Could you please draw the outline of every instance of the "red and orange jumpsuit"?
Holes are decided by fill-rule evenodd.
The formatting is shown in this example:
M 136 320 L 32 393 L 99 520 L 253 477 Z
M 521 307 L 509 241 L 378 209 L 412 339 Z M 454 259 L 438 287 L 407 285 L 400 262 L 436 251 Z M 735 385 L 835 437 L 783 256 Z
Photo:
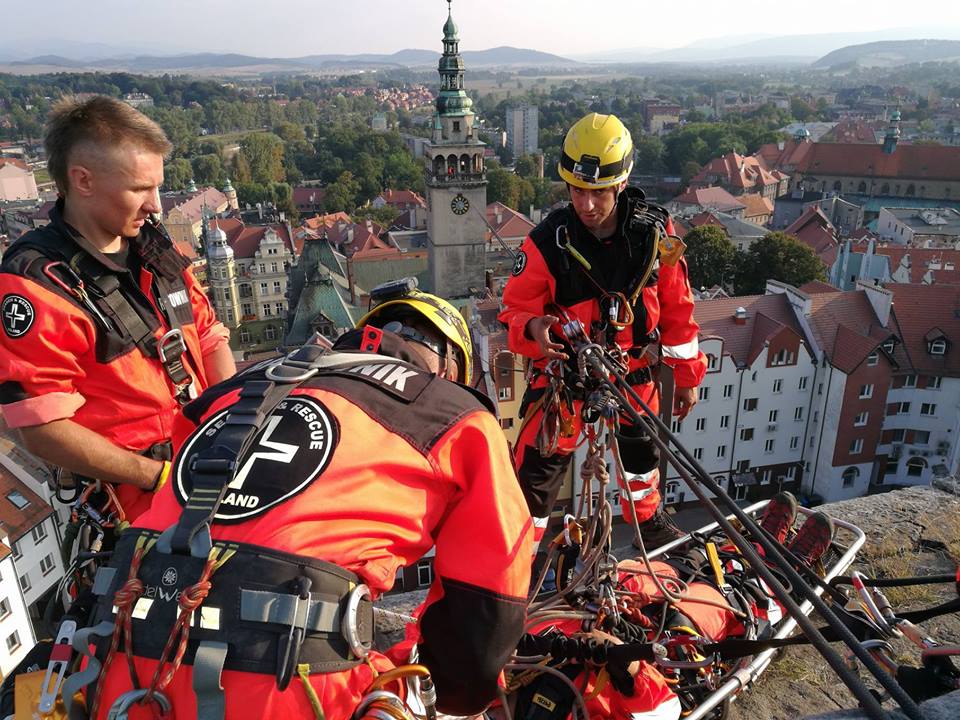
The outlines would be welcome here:
M 605 300 L 601 291 L 629 293 L 631 283 L 641 276 L 653 250 L 630 241 L 622 231 L 601 242 L 582 225 L 571 206 L 552 213 L 531 232 L 522 245 L 514 270 L 506 285 L 499 319 L 508 326 L 508 348 L 533 360 L 535 372 L 527 397 L 542 393 L 549 381 L 542 371 L 546 363 L 536 342 L 525 333 L 528 321 L 549 313 L 548 304 L 556 304 L 582 323 L 591 339 L 605 346 L 616 344 L 629 356 L 629 382 L 655 413 L 659 408 L 658 392 L 650 377 L 649 362 L 641 348 L 659 339 L 663 361 L 673 368 L 677 388 L 697 387 L 706 371 L 706 361 L 698 345 L 699 327 L 693 318 L 694 303 L 684 259 L 674 266 L 657 263 L 635 306 L 633 323 L 616 332 L 607 329 Z M 515 452 L 519 478 L 532 515 L 538 518 L 538 531 L 542 533 L 560 490 L 563 475 L 580 435 L 580 402 L 574 402 L 574 434 L 560 438 L 555 455 L 542 457 L 536 442 L 543 412 L 539 410 L 525 417 Z M 652 443 L 624 435 L 620 441 L 621 456 L 629 476 L 627 486 L 621 489 L 623 514 L 628 520 L 633 512 L 641 523 L 651 517 L 660 503 L 658 455 Z M 637 191 L 627 188 L 620 196 L 618 228 L 623 226 L 627 200 Z M 566 239 L 591 266 L 588 271 L 576 257 L 562 247 Z M 672 223 L 667 222 L 666 231 L 673 233 Z
M 431 670 L 438 693 L 438 710 L 457 715 L 476 713 L 495 697 L 499 675 L 523 631 L 533 527 L 515 478 L 508 447 L 494 415 L 466 388 L 429 375 L 422 369 L 404 362 L 393 368 L 380 357 L 358 353 L 354 375 L 318 376 L 293 391 L 269 440 L 262 444 L 273 449 L 254 462 L 241 487 L 247 504 L 258 508 L 245 519 L 212 524 L 214 541 L 231 540 L 324 560 L 356 573 L 377 595 L 392 588 L 399 569 L 414 564 L 435 546 L 432 583 L 418 624 L 419 660 Z M 236 401 L 243 376 L 215 387 L 186 409 L 175 441 L 179 448 L 197 423 L 201 426 L 184 445 L 169 483 L 136 525 L 161 531 L 177 521 L 183 509 L 182 476 L 195 440 L 204 436 L 220 412 Z M 308 697 L 297 678 L 281 693 L 273 675 L 223 670 L 227 718 L 314 718 Z M 373 677 L 369 665 L 361 664 L 352 670 L 308 676 L 328 720 L 348 720 Z M 196 716 L 191 666 L 182 665 L 166 690 L 178 718 Z M 100 707 L 106 710 L 118 695 L 132 686 L 125 662 L 112 663 Z M 319 422 L 335 428 L 318 449 L 288 442 L 301 422 L 311 426 Z M 431 379 L 412 402 L 399 402 L 392 391 L 404 391 L 424 376 Z M 136 658 L 139 677 L 151 678 L 157 661 Z M 311 452 L 327 453 L 329 461 L 318 474 Z M 371 664 L 381 670 L 391 666 L 385 656 L 371 652 Z M 401 340 L 386 331 L 380 353 L 396 357 L 386 346 Z M 238 513 L 228 493 L 220 512 Z M 131 718 L 150 718 L 150 710 L 137 706 Z M 283 499 L 271 505 L 266 496 Z
M 117 346 L 118 339 L 106 331 L 94 315 L 40 270 L 46 261 L 27 261 L 26 253 L 17 254 L 17 242 L 6 253 L 0 272 L 0 296 L 3 330 L 0 334 L 0 420 L 9 428 L 33 426 L 68 418 L 127 450 L 141 452 L 170 439 L 175 418 L 180 412 L 175 387 L 158 358 L 146 356 L 135 344 Z M 188 268 L 181 275 L 183 289 L 175 295 L 180 304 L 168 311 L 177 314 L 187 351 L 183 360 L 198 393 L 208 385 L 202 359 L 230 341 L 228 331 L 216 318 L 208 299 Z M 129 271 L 94 249 L 66 225 L 59 206 L 50 212 L 51 225 L 22 237 L 24 241 L 51 234 L 75 239 L 77 252 L 85 251 L 99 269 L 118 278 L 142 310 L 156 315 L 154 335 L 158 340 L 172 326 L 154 295 L 154 275 L 142 264 L 134 291 Z M 130 485 L 119 485 L 117 493 L 129 519 L 135 517 L 149 506 L 151 494 Z M 171 243 L 166 252 L 178 253 Z

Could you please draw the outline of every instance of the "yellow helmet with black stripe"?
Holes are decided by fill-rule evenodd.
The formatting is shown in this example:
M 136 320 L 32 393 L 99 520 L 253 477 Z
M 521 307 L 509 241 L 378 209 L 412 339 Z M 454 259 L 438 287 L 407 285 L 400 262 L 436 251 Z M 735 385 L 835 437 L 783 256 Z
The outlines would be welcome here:
M 442 356 L 452 355 L 459 366 L 459 381 L 467 384 L 471 382 L 473 369 L 472 344 L 469 331 L 463 317 L 451 303 L 435 295 L 418 290 L 416 278 L 407 278 L 378 286 L 371 291 L 371 301 L 376 303 L 357 323 L 357 329 L 371 324 L 382 328 L 392 321 L 398 319 L 411 310 L 424 318 L 447 338 L 447 348 L 436 348 L 426 339 L 407 328 L 399 328 L 399 334 L 426 345 Z
M 629 131 L 616 116 L 590 113 L 571 127 L 565 138 L 558 166 L 558 172 L 561 178 L 569 184 L 584 189 L 599 189 L 616 186 L 628 178 L 633 166 L 633 143 Z

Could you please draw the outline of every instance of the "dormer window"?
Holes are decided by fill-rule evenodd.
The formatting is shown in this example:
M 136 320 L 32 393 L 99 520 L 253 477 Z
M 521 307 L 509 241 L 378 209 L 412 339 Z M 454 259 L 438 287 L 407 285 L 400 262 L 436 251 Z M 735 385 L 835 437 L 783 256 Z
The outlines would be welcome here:
M 928 346 L 928 350 L 931 355 L 938 356 L 945 356 L 947 344 L 945 340 L 941 338 L 930 342 Z
M 891 338 L 884 342 L 881 346 L 882 350 L 889 355 L 893 354 L 895 347 L 895 341 Z

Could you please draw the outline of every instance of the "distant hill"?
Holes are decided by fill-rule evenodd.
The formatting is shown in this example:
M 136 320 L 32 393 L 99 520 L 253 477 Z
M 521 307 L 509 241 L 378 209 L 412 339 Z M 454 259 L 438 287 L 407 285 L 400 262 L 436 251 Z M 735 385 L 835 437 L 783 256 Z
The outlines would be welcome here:
M 244 72 L 275 71 L 301 72 L 315 70 L 349 69 L 356 68 L 436 66 L 441 53 L 420 49 L 405 49 L 392 54 L 343 54 L 313 55 L 291 58 L 267 58 L 236 54 L 195 53 L 170 56 L 144 55 L 82 61 L 56 55 L 45 55 L 9 63 L 13 67 L 42 66 L 51 68 L 123 71 L 138 73 L 201 71 L 208 73 L 236 71 Z M 503 46 L 480 51 L 466 51 L 462 53 L 466 65 L 473 68 L 507 66 L 539 67 L 550 66 L 574 66 L 580 63 L 555 55 L 528 49 Z
M 879 67 L 890 67 L 907 64 L 934 61 L 960 61 L 960 40 L 917 39 L 915 40 L 874 42 L 844 47 L 829 53 L 815 62 L 813 66 L 819 68 L 836 68 L 848 66 Z

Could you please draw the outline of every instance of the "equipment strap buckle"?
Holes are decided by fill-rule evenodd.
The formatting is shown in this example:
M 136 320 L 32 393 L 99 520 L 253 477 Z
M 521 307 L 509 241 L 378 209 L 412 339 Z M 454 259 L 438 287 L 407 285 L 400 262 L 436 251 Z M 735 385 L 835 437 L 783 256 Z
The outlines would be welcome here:
M 157 350 L 160 361 L 166 365 L 171 362 L 178 361 L 180 357 L 186 350 L 186 345 L 184 340 L 182 331 L 178 328 L 173 328 L 165 333 L 157 342 Z
M 39 702 L 39 709 L 41 713 L 52 713 L 72 657 L 72 649 L 71 644 L 78 625 L 75 620 L 66 617 L 60 624 L 47 667 L 42 686 L 43 690 Z
M 364 642 L 361 637 L 358 621 L 360 603 L 365 600 L 370 603 L 373 597 L 367 585 L 360 583 L 349 595 L 346 608 L 341 621 L 341 631 L 351 651 L 359 659 L 366 658 L 372 647 L 372 642 Z

